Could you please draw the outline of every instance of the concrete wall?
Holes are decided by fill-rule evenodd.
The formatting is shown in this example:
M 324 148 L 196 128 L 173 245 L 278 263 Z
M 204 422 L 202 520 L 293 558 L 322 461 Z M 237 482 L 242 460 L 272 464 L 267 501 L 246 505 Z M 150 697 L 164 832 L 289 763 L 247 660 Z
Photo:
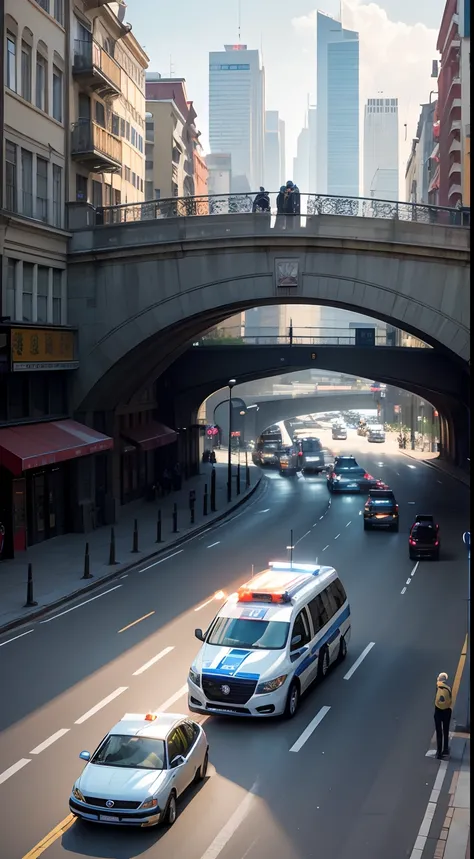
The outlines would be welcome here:
M 380 319 L 446 349 L 466 361 L 469 357 L 469 234 L 468 230 L 419 223 L 345 216 L 323 216 L 301 219 L 270 219 L 248 215 L 218 215 L 206 217 L 164 219 L 76 231 L 70 243 L 69 292 L 70 323 L 80 327 L 80 365 L 75 392 L 75 403 L 92 408 L 111 408 L 164 371 L 199 333 L 235 313 L 261 304 L 315 304 L 335 306 Z M 296 286 L 278 286 L 281 263 L 290 260 L 296 267 Z

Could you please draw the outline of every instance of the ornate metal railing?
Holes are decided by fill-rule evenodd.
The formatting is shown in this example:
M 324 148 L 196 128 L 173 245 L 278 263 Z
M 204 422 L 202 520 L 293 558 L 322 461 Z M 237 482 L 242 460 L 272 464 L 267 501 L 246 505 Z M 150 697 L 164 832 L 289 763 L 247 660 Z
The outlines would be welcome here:
M 379 329 L 375 331 L 372 342 L 366 339 L 361 341 L 356 328 L 302 328 L 298 326 L 296 334 L 289 330 L 284 334 L 277 334 L 271 327 L 267 333 L 264 326 L 258 330 L 235 337 L 229 337 L 216 331 L 209 332 L 193 342 L 193 346 L 260 345 L 303 345 L 310 346 L 317 345 L 350 346 L 361 345 L 406 348 L 432 348 L 427 344 L 400 331 L 386 332 Z
M 458 227 L 470 227 L 470 209 L 465 208 L 457 209 L 404 202 L 393 202 L 368 198 L 352 198 L 313 194 L 300 194 L 296 213 L 287 214 L 287 217 L 299 216 L 308 217 L 323 215 L 334 215 L 408 221 Z M 188 217 L 233 214 L 252 214 L 256 193 L 243 194 L 212 195 L 165 199 L 107 207 L 100 207 L 95 210 L 95 225 L 108 225 L 167 218 Z M 269 193 L 272 209 L 270 214 L 276 215 L 276 193 Z M 257 212 L 255 217 L 268 217 L 267 213 Z

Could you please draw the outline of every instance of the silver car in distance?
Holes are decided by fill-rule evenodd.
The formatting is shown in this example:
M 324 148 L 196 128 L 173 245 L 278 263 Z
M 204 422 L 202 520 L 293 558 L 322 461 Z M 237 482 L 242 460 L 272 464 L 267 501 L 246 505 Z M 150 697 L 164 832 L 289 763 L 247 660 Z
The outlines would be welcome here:
M 151 714 L 128 714 L 107 734 L 93 754 L 83 750 L 79 757 L 87 763 L 74 785 L 69 800 L 70 813 L 83 820 L 105 824 L 141 827 L 151 827 L 161 823 L 172 825 L 177 817 L 177 800 L 191 783 L 204 780 L 207 775 L 209 746 L 203 728 L 186 716 L 167 713 Z

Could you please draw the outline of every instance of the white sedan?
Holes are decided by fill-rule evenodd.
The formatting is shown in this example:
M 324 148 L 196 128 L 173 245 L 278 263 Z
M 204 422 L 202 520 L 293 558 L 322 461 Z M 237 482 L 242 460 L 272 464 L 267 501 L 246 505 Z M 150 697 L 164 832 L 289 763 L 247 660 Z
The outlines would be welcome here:
M 161 713 L 157 714 L 127 714 L 105 737 L 92 755 L 87 751 L 81 752 L 79 757 L 87 763 L 73 787 L 69 802 L 70 811 L 80 819 L 104 824 L 148 827 L 163 823 L 171 826 L 177 818 L 177 799 L 191 783 L 204 780 L 207 773 L 209 748 L 206 736 L 200 725 L 183 715 Z

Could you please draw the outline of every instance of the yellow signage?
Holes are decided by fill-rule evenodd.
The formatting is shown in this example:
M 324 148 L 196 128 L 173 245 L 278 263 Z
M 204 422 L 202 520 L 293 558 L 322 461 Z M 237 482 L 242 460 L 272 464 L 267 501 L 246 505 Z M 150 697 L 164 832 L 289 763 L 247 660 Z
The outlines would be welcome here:
M 22 363 L 48 364 L 74 362 L 75 358 L 74 341 L 74 332 L 51 329 L 12 328 L 11 333 L 11 358 L 13 364 Z

